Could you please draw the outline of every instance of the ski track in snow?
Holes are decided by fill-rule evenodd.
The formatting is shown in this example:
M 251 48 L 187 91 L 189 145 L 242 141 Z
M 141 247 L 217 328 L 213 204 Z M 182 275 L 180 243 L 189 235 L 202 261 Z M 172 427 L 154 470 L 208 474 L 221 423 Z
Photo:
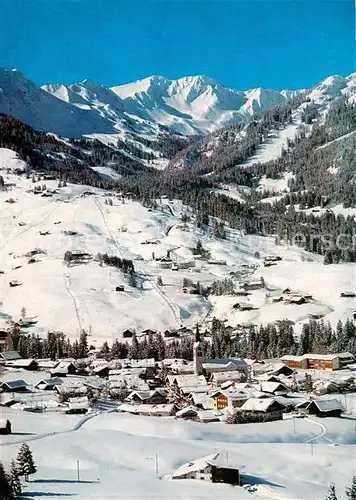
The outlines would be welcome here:
M 148 274 L 142 269 L 136 265 L 136 269 L 141 275 L 146 280 L 150 283 L 152 287 L 162 299 L 164 301 L 176 320 L 178 327 L 181 324 L 180 311 L 179 307 L 174 304 L 171 300 L 165 293 L 156 283 L 154 277 Z M 116 248 L 123 259 L 124 257 L 124 253 L 117 241 L 110 228 L 108 224 L 106 216 L 103 208 L 99 200 L 94 196 L 94 200 L 100 212 L 106 228 L 111 239 L 114 243 Z

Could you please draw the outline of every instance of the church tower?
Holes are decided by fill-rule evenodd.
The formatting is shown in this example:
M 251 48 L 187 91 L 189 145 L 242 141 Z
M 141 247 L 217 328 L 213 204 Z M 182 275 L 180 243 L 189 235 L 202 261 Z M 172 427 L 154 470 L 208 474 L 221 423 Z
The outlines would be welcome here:
M 195 341 L 193 345 L 193 357 L 194 373 L 197 375 L 201 375 L 203 372 L 203 348 L 199 330 L 198 323 L 196 326 Z

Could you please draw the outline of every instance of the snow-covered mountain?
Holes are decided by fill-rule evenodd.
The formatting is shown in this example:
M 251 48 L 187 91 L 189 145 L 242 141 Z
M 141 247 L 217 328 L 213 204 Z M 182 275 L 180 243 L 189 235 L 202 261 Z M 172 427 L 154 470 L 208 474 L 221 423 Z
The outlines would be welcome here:
M 24 77 L 18 70 L 0 69 L 0 112 L 11 115 L 20 120 L 25 122 L 34 128 L 41 131 L 51 132 L 70 137 L 78 137 L 85 134 L 92 134 L 96 132 L 100 132 L 108 134 L 115 132 L 113 124 L 100 116 L 89 112 L 77 106 L 73 106 L 38 87 L 32 82 Z
M 0 112 L 13 115 L 38 130 L 56 133 L 67 137 L 93 136 L 105 142 L 115 142 L 119 140 L 137 145 L 137 137 L 152 140 L 156 139 L 158 135 L 170 132 L 188 135 L 209 133 L 225 126 L 238 123 L 278 104 L 291 97 L 298 95 L 301 91 L 279 91 L 260 88 L 242 91 L 226 88 L 209 78 L 201 75 L 171 80 L 161 76 L 153 76 L 131 83 L 110 88 L 87 79 L 70 85 L 58 84 L 48 84 L 40 88 L 16 70 L 0 69 Z M 319 106 L 326 107 L 330 102 L 343 95 L 353 100 L 356 94 L 356 74 L 347 77 L 331 76 L 312 89 L 309 98 Z

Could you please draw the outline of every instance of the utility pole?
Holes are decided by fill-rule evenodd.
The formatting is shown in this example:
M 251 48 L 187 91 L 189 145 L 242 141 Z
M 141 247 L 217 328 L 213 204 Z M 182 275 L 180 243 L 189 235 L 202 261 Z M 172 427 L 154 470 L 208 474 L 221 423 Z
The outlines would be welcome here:
M 79 460 L 77 460 L 77 482 L 80 482 L 80 469 Z
M 229 453 L 230 452 L 226 451 L 226 460 L 227 464 L 229 460 Z
M 314 450 L 313 441 L 311 441 L 311 453 L 312 457 L 314 454 Z
M 158 454 L 155 454 L 155 465 L 156 477 L 158 477 L 159 470 L 158 461 Z

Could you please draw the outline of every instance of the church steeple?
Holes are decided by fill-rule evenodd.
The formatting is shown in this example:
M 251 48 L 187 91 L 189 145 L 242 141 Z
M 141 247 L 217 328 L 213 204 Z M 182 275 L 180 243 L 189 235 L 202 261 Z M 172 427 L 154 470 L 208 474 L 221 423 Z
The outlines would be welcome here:
M 198 322 L 196 325 L 195 340 L 195 342 L 201 342 L 201 338 L 199 328 Z

